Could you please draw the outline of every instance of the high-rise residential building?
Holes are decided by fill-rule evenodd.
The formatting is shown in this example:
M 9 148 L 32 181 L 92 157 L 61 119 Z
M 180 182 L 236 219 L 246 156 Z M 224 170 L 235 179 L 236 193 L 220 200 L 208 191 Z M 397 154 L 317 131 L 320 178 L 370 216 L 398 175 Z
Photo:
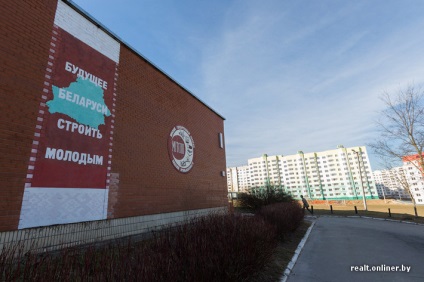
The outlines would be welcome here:
M 239 167 L 235 167 L 227 168 L 227 183 L 228 191 L 235 192 L 245 192 L 248 190 L 249 186 L 248 187 L 249 179 L 249 167 L 247 166 L 241 166 Z
M 379 170 L 373 171 L 373 176 L 375 181 L 378 194 L 380 198 L 408 199 L 410 199 L 409 192 L 405 189 L 405 185 L 407 182 L 407 178 L 405 177 L 404 168 L 402 167 L 394 167 L 394 168 L 383 170 Z
M 403 158 L 403 168 L 410 192 L 416 203 L 417 204 L 424 204 L 424 183 L 423 174 L 421 169 L 421 165 L 419 164 L 420 160 L 417 154 L 411 156 L 407 156 Z
M 298 199 L 302 195 L 310 199 L 362 199 L 363 190 L 367 199 L 378 198 L 378 195 L 372 173 L 371 167 L 365 146 L 345 148 L 340 144 L 337 149 L 319 152 L 307 153 L 300 151 L 297 154 L 285 156 L 281 155 L 269 156 L 265 154 L 261 157 L 248 160 L 248 169 L 244 169 L 247 175 L 243 180 L 247 185 L 247 189 L 261 189 L 269 185 L 280 188 L 289 193 L 294 197 Z M 238 181 L 232 176 L 231 180 L 232 186 L 227 186 L 231 192 L 236 187 L 234 183 Z M 237 170 L 238 167 L 227 168 L 227 172 Z M 240 182 L 237 187 L 241 187 Z

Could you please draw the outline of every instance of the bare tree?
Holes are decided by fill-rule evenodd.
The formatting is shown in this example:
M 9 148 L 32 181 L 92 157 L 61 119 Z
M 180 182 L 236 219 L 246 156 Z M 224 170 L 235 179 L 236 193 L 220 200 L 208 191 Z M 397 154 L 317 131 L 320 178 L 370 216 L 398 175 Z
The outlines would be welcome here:
M 396 178 L 397 184 L 398 182 L 405 191 L 406 191 L 413 202 L 414 206 L 416 206 L 416 203 L 411 192 L 410 185 L 410 183 L 407 178 L 407 171 L 404 171 L 401 167 L 400 169 L 395 171 L 394 174 L 395 180 Z
M 424 146 L 424 94 L 421 89 L 413 86 L 409 86 L 404 89 L 401 89 L 393 94 L 385 92 L 380 98 L 386 108 L 380 114 L 379 120 L 377 122 L 378 128 L 380 135 L 376 141 L 367 145 L 372 148 L 375 153 L 380 156 L 383 162 L 387 168 L 392 168 L 394 163 L 399 163 L 405 156 L 417 155 L 416 159 L 410 162 L 420 171 L 422 176 L 424 171 L 424 158 L 423 154 Z M 415 201 L 404 177 L 399 177 L 398 180 L 411 197 L 415 206 Z

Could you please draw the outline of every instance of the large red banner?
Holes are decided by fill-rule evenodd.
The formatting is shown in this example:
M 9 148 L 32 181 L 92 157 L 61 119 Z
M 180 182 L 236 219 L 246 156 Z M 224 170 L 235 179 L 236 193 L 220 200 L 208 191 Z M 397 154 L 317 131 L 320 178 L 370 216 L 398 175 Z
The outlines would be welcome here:
M 117 66 L 115 62 L 60 28 L 54 27 L 57 33 L 53 57 L 53 62 L 47 75 L 51 77 L 51 82 L 45 95 L 46 105 L 44 109 L 37 153 L 30 187 L 79 188 L 106 188 L 106 182 L 110 157 L 113 102 L 115 72 Z

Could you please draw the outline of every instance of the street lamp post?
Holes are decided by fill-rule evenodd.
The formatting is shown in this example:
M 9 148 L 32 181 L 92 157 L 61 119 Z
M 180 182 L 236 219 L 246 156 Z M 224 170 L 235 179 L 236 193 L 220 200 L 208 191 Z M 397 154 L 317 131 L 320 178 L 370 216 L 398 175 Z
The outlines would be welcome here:
M 363 202 L 365 211 L 369 210 L 367 208 L 367 206 L 365 194 L 363 183 L 361 167 L 361 165 L 359 157 L 359 152 L 356 151 L 352 149 L 352 150 L 357 156 L 358 163 L 360 176 L 361 182 L 362 191 L 363 197 Z

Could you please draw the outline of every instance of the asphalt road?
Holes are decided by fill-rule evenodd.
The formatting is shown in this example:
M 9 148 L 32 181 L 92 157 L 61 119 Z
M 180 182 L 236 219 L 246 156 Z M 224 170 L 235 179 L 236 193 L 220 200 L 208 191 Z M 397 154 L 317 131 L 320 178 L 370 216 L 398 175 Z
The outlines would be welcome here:
M 414 225 L 403 223 L 360 218 L 326 217 L 318 218 L 312 231 L 287 281 L 291 282 L 300 281 L 386 281 L 424 281 L 424 226 Z M 410 271 L 397 272 L 393 271 L 373 272 L 361 272 L 352 270 L 356 265 L 358 270 L 367 268 L 371 270 L 373 266 L 380 266 L 386 269 L 391 266 L 410 267 Z

